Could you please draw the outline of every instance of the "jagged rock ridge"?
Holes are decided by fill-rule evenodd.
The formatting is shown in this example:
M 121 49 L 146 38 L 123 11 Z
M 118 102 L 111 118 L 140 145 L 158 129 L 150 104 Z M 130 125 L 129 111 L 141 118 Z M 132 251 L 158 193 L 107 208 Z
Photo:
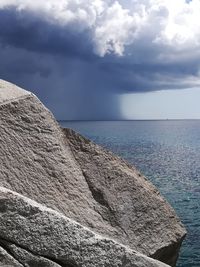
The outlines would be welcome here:
M 34 95 L 4 81 L 0 81 L 0 177 L 1 185 L 39 202 L 62 213 L 99 234 L 123 244 L 136 251 L 174 266 L 182 240 L 185 235 L 185 230 L 174 211 L 162 197 L 154 186 L 149 182 L 134 168 L 116 156 L 70 130 L 62 130 L 52 115 Z

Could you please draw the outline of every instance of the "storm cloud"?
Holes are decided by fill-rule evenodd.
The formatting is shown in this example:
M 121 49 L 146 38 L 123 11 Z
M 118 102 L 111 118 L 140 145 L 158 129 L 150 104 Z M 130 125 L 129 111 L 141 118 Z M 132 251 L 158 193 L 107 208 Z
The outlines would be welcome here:
M 121 118 L 119 103 L 120 95 L 127 93 L 147 92 L 156 90 L 177 89 L 199 87 L 200 83 L 200 23 L 199 16 L 200 4 L 199 0 L 186 1 L 182 0 L 171 1 L 167 0 L 134 0 L 130 1 L 80 0 L 63 0 L 59 1 L 53 0 L 44 1 L 0 0 L 0 78 L 14 82 L 32 91 L 40 97 L 59 119 L 82 119 Z

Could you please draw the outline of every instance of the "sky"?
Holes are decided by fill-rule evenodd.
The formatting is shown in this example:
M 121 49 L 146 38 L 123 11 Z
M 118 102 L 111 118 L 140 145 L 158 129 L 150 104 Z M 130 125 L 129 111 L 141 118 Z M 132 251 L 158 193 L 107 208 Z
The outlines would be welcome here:
M 0 0 L 0 78 L 14 83 L 36 94 L 41 100 L 55 115 L 58 120 L 99 120 L 132 119 L 200 119 L 200 106 L 198 102 L 200 95 L 200 0 L 58 0 L 33 0 Z

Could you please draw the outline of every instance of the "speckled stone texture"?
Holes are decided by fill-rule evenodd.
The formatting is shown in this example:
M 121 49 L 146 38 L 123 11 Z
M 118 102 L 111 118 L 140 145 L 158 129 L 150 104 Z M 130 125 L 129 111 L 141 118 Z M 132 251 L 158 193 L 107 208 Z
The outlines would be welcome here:
M 1 246 L 0 249 L 0 267 L 25 267 L 13 257 L 4 249 Z
M 29 95 L 31 95 L 31 93 L 18 87 L 19 86 L 14 85 L 3 80 L 0 80 L 0 105 L 3 104 L 5 104 L 7 101 L 10 102 L 13 100 L 20 100 L 20 99 Z
M 0 239 L 0 246 L 1 246 L 6 249 L 11 257 L 12 257 L 20 263 L 22 263 L 18 266 L 29 267 L 60 267 L 62 266 L 58 264 L 53 261 L 39 255 L 34 255 L 32 252 L 28 251 L 25 249 L 7 241 Z M 28 234 L 31 235 L 31 232 Z
M 172 208 L 162 197 L 154 186 L 149 182 L 134 168 L 116 156 L 70 130 L 62 130 L 52 115 L 34 95 L 0 79 L 0 185 L 24 195 L 60 212 L 92 230 L 127 246 L 136 251 L 164 262 L 170 265 L 175 266 L 181 244 L 186 232 Z
M 16 244 L 13 247 L 8 243 L 7 247 L 12 254 L 23 263 L 24 266 L 33 266 L 35 265 L 25 265 L 28 252 L 26 254 L 24 250 L 28 250 L 30 254 L 40 255 L 40 259 L 42 257 L 44 262 L 34 266 L 49 266 L 55 267 L 59 265 L 53 265 L 54 259 L 60 266 L 101 267 L 168 267 L 165 264 L 147 257 L 128 248 L 110 239 L 103 238 L 72 220 L 64 216 L 59 213 L 40 205 L 33 201 L 5 188 L 0 187 L 0 237 Z M 47 261 L 47 265 L 45 265 L 44 257 L 50 258 L 52 265 Z M 24 248 L 17 250 L 16 245 L 19 245 Z

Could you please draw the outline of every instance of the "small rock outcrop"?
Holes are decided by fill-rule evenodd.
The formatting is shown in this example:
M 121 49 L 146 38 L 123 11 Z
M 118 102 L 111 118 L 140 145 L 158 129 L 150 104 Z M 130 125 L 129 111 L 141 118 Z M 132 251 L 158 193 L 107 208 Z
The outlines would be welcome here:
M 171 206 L 165 201 L 154 186 L 134 168 L 118 157 L 98 146 L 71 130 L 67 129 L 61 129 L 53 116 L 33 94 L 0 79 L 0 185 L 38 202 L 61 213 L 94 232 L 103 236 L 110 242 L 114 240 L 132 250 L 170 265 L 175 266 L 181 244 L 186 232 Z M 10 238 L 8 242 L 22 248 L 27 247 Z M 22 228 L 23 235 L 29 240 L 32 232 L 25 232 Z M 1 228 L 0 239 L 7 239 L 4 235 L 5 228 Z M 35 250 L 30 249 L 30 253 L 40 253 Z M 71 266 L 84 266 L 79 263 Z M 35 244 L 38 248 L 44 244 Z M 135 264 L 127 266 L 144 266 Z M 0 224 L 2 223 L 3 217 L 1 217 Z M 38 254 L 45 257 L 48 255 Z M 120 264 L 114 266 L 125 266 Z M 104 266 L 102 265 L 90 265 L 94 266 Z M 40 223 L 45 224 L 46 220 Z M 0 206 L 2 211 L 4 206 Z M 92 262 L 92 254 L 90 259 Z
M 60 214 L 16 193 L 1 187 L 0 188 L 0 204 L 2 208 L 0 210 L 0 228 L 1 238 L 7 241 L 1 241 L 0 244 L 3 244 L 17 260 L 27 266 L 47 266 L 51 267 L 62 266 L 74 267 L 78 266 L 87 267 L 105 266 L 114 267 L 118 266 L 129 267 L 133 266 L 144 267 L 167 267 L 167 265 L 136 252 L 110 239 L 103 238 L 72 220 Z M 31 265 L 30 262 L 37 262 L 34 255 L 39 255 L 40 265 Z M 23 249 L 18 249 L 19 244 Z M 8 243 L 13 241 L 14 245 Z M 58 262 L 53 265 L 53 261 Z

